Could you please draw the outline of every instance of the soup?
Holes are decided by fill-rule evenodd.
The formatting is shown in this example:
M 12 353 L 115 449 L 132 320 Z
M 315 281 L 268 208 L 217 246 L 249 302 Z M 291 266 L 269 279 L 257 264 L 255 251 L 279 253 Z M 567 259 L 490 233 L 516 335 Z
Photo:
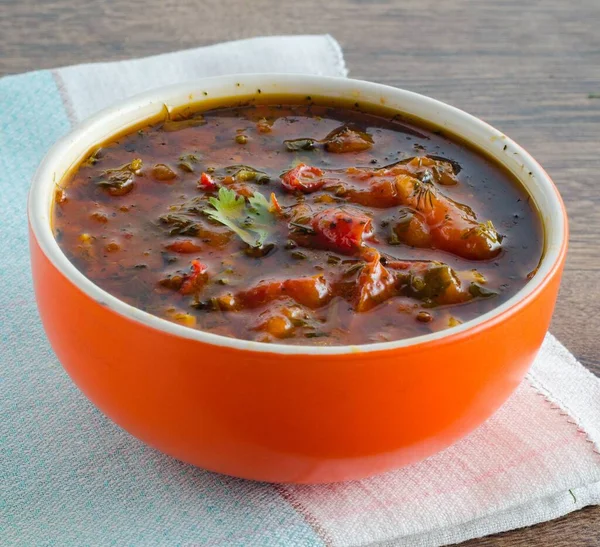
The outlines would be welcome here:
M 451 328 L 493 309 L 518 292 L 534 274 L 543 252 L 543 233 L 539 216 L 527 193 L 510 173 L 464 143 L 436 129 L 414 124 L 391 112 L 349 104 L 281 97 L 263 104 L 254 101 L 201 111 L 185 110 L 108 141 L 97 148 L 57 188 L 54 206 L 54 234 L 63 252 L 84 275 L 112 295 L 144 311 L 185 326 L 220 335 L 263 342 L 309 345 L 345 345 L 392 341 Z

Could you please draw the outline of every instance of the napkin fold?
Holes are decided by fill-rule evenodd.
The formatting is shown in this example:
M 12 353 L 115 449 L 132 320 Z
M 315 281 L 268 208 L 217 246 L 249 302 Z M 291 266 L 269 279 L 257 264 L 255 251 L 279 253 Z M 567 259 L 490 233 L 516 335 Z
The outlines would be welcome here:
M 83 65 L 0 78 L 0 231 L 5 250 L 0 265 L 0 536 L 4 545 L 222 545 L 265 546 L 286 545 L 342 547 L 380 545 L 425 547 L 449 544 L 554 518 L 590 504 L 600 504 L 600 383 L 549 333 L 530 373 L 509 401 L 479 429 L 443 452 L 414 465 L 362 481 L 316 486 L 272 485 L 221 476 L 192 467 L 161 454 L 128 435 L 96 410 L 73 385 L 50 349 L 36 311 L 29 271 L 25 201 L 31 175 L 50 145 L 76 123 L 104 106 L 152 87 L 219 74 L 251 72 L 289 72 L 347 76 L 340 45 L 330 36 L 285 36 L 246 40 L 130 61 Z

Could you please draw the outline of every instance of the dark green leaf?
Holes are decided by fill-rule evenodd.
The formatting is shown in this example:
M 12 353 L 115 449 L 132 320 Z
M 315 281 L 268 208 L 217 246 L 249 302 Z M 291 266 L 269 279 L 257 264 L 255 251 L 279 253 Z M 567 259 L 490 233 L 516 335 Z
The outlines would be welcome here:
M 284 146 L 287 151 L 293 152 L 302 151 L 309 151 L 315 149 L 317 145 L 317 141 L 313 139 L 307 138 L 300 138 L 302 139 L 284 140 Z
M 469 292 L 473 297 L 478 298 L 487 298 L 492 297 L 497 295 L 498 293 L 482 286 L 476 283 L 471 283 L 469 287 Z

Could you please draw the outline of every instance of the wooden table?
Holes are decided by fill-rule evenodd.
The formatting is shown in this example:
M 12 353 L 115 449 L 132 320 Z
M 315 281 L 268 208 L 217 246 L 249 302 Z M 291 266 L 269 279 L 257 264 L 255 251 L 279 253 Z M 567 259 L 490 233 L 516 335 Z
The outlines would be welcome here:
M 600 375 L 600 315 L 597 302 L 600 294 L 600 246 L 595 239 L 600 236 L 600 0 L 420 0 L 392 1 L 308 0 L 296 1 L 170 0 L 0 0 L 0 75 L 84 62 L 135 57 L 257 35 L 296 33 L 331 33 L 341 42 L 352 77 L 376 81 L 420 92 L 462 108 L 498 127 L 530 151 L 554 178 L 566 202 L 571 226 L 570 250 L 552 329 L 584 365 Z M 465 543 L 464 546 L 600 546 L 600 507 L 595 507 L 534 527 Z

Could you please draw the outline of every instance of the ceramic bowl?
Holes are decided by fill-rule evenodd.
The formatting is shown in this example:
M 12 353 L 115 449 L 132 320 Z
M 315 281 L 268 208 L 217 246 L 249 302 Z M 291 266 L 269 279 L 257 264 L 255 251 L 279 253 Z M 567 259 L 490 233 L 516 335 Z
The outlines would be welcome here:
M 526 151 L 499 131 L 471 115 L 433 99 L 411 92 L 365 81 L 302 75 L 255 74 L 212 78 L 158 89 L 119 103 L 87 120 L 53 146 L 35 174 L 29 197 L 30 246 L 35 291 L 43 324 L 56 355 L 75 383 L 100 410 L 135 437 L 174 457 L 212 471 L 252 479 L 277 482 L 316 483 L 357 479 L 410 464 L 442 450 L 479 426 L 504 403 L 526 374 L 541 344 L 552 316 L 567 248 L 567 218 L 559 193 L 548 175 Z M 76 269 L 59 248 L 51 228 L 51 211 L 55 185 L 93 146 L 172 107 L 252 95 L 260 89 L 262 99 L 270 95 L 297 94 L 349 99 L 394 109 L 410 120 L 423 120 L 474 145 L 506 167 L 521 181 L 540 211 L 545 233 L 544 257 L 534 278 L 507 302 L 477 318 L 450 330 L 398 341 L 357 346 L 322 347 L 269 344 L 229 338 L 184 327 L 136 309 L 99 288 Z

